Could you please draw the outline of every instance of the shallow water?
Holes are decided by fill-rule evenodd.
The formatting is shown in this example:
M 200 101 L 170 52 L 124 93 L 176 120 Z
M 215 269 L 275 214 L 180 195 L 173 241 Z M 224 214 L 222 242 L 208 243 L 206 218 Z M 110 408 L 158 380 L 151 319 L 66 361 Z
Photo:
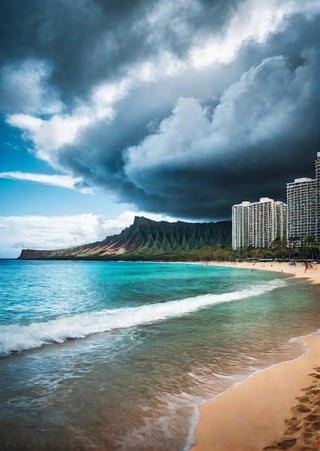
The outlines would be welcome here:
M 315 331 L 320 323 L 319 288 L 281 274 L 197 265 L 145 263 L 1 261 L 0 270 L 0 449 L 31 450 L 177 450 L 188 449 L 192 442 L 197 408 L 205 399 L 215 396 L 255 371 L 287 358 L 293 358 L 303 350 L 289 338 Z

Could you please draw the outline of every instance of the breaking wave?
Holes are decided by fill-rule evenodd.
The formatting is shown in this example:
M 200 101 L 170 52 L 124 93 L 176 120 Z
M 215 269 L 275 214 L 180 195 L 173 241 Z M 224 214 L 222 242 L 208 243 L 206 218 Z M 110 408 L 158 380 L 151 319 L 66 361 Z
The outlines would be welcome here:
M 0 326 L 0 355 L 6 355 L 12 352 L 41 347 L 46 344 L 62 343 L 69 339 L 83 338 L 92 334 L 107 332 L 112 330 L 130 328 L 185 315 L 209 306 L 240 300 L 254 296 L 258 296 L 286 285 L 285 280 L 276 279 L 265 283 L 261 283 L 241 290 L 228 293 L 201 295 L 184 299 L 154 304 L 146 304 L 141 306 L 115 309 L 111 309 L 59 318 L 45 322 L 37 322 L 26 325 L 12 325 Z

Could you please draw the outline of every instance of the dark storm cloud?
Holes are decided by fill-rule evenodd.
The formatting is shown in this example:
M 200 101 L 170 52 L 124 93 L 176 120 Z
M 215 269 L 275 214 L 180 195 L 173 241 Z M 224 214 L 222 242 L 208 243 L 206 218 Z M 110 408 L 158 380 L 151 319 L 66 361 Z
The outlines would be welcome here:
M 294 68 L 283 56 L 267 58 L 243 75 L 240 80 L 226 90 L 210 120 L 197 100 L 191 99 L 180 100 L 172 115 L 163 122 L 159 133 L 148 137 L 138 146 L 129 149 L 126 171 L 130 179 L 152 197 L 154 194 L 158 205 L 160 196 L 164 204 L 170 192 L 170 202 L 166 211 L 189 217 L 196 216 L 207 217 L 213 214 L 219 217 L 230 216 L 230 206 L 243 200 L 256 200 L 261 196 L 270 196 L 285 200 L 285 183 L 298 176 L 313 175 L 313 163 L 320 140 L 318 121 L 320 107 L 319 100 L 319 52 L 313 49 L 303 54 L 303 65 Z
M 113 119 L 96 120 L 81 130 L 72 144 L 62 146 L 49 156 L 58 167 L 77 177 L 82 177 L 84 186 L 101 186 L 121 201 L 134 202 L 140 209 L 188 218 L 229 218 L 232 204 L 265 196 L 285 200 L 285 183 L 296 177 L 313 175 L 313 162 L 320 143 L 319 54 L 320 31 L 318 15 L 295 14 L 287 17 L 277 32 L 271 33 L 265 42 L 246 41 L 233 60 L 223 64 L 214 63 L 204 69 L 190 68 L 170 77 L 160 76 L 150 82 L 133 85 L 115 105 Z M 199 44 L 209 36 L 220 36 L 225 29 L 231 16 L 243 1 L 192 1 L 188 2 L 152 1 L 87 1 L 39 0 L 26 1 L 6 0 L 3 5 L 0 58 L 3 66 L 2 83 L 7 89 L 7 96 L 1 96 L 5 111 L 18 111 L 19 103 L 35 114 L 49 104 L 47 113 L 59 111 L 61 99 L 67 111 L 79 97 L 85 100 L 97 83 L 117 80 L 131 72 L 136 63 L 154 60 L 166 50 L 183 59 L 193 45 Z M 13 68 L 30 63 L 39 84 L 29 83 L 33 102 L 16 88 L 23 72 L 17 72 L 10 86 L 5 70 L 12 75 Z
M 18 0 L 7 0 L 2 3 L 2 9 L 1 20 L 2 24 L 0 38 L 2 44 L 0 54 L 2 65 L 28 59 L 45 61 L 52 65 L 53 69 L 51 82 L 58 88 L 63 98 L 72 100 L 73 95 L 81 96 L 86 94 L 95 82 L 118 73 L 123 65 L 138 57 L 140 52 L 149 52 L 143 45 L 141 30 L 129 32 L 144 7 L 144 2 L 139 1 L 133 2 L 126 1 L 116 2 L 108 2 L 108 9 L 105 8 L 103 2 L 80 0 L 73 2 L 62 0 L 27 0 L 22 2 Z M 130 34 L 130 47 L 125 38 Z M 138 44 L 138 40 L 142 40 L 142 48 Z M 153 1 L 147 2 L 152 7 Z
M 47 62 L 50 67 L 50 83 L 58 92 L 67 105 L 74 100 L 74 96 L 81 97 L 86 96 L 92 87 L 97 83 L 108 80 L 114 80 L 125 73 L 132 64 L 153 57 L 166 50 L 181 55 L 187 50 L 195 33 L 201 37 L 209 27 L 211 31 L 220 32 L 236 2 L 231 0 L 176 2 L 161 2 L 154 0 L 78 0 L 74 2 L 66 0 L 3 0 L 1 4 L 0 51 L 0 66 L 16 64 L 29 59 Z
M 91 126 L 83 130 L 74 144 L 63 146 L 56 154 L 56 161 L 58 165 L 71 171 L 74 176 L 83 178 L 91 185 L 98 185 L 113 193 L 122 200 L 138 202 L 141 207 L 145 204 L 153 211 L 162 211 L 163 205 L 167 205 L 167 201 L 158 195 L 150 195 L 129 180 L 125 171 L 126 149 L 134 145 L 138 145 L 149 135 L 157 132 L 159 126 L 164 119 L 169 116 L 176 103 L 176 99 L 186 93 L 201 100 L 207 111 L 213 110 L 219 100 L 207 96 L 217 96 L 230 82 L 237 78 L 236 71 L 226 74 L 217 67 L 214 69 L 210 68 L 200 74 L 193 70 L 188 71 L 188 75 L 182 79 L 179 75 L 158 83 L 136 88 L 117 104 L 116 114 L 113 120 L 109 123 L 104 120 L 97 121 Z M 216 80 L 214 86 L 208 81 L 213 77 L 215 73 Z
M 320 111 L 319 96 L 319 51 L 315 46 L 319 42 L 318 20 L 304 20 L 300 17 L 293 17 L 280 32 L 272 36 L 263 46 L 250 43 L 241 51 L 238 59 L 231 64 L 219 69 L 205 71 L 189 84 L 185 81 L 179 89 L 174 80 L 161 84 L 152 92 L 153 87 L 139 89 L 123 100 L 118 109 L 116 119 L 107 126 L 102 121 L 82 134 L 77 147 L 61 149 L 60 158 L 64 165 L 92 184 L 98 184 L 116 193 L 120 199 L 133 201 L 142 209 L 191 218 L 229 217 L 231 205 L 244 200 L 257 200 L 261 195 L 285 200 L 285 184 L 296 176 L 313 176 L 313 161 L 319 146 L 320 137 L 318 119 Z M 192 98 L 181 98 L 175 105 L 175 99 L 186 93 Z M 192 79 L 194 73 L 190 72 L 188 80 Z M 291 40 L 289 35 L 294 24 Z M 150 128 L 150 121 L 156 125 Z M 223 93 L 217 98 L 217 92 Z

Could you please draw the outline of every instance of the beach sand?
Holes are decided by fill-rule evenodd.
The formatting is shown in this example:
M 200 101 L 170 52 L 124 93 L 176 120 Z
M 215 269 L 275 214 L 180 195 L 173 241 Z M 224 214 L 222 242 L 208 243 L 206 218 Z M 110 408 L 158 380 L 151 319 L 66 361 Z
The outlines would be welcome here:
M 294 265 L 290 265 L 286 262 L 239 262 L 235 263 L 225 262 L 208 262 L 209 265 L 222 266 L 255 270 L 271 271 L 276 272 L 286 273 L 296 277 L 309 279 L 307 280 L 312 283 L 316 283 L 320 284 L 320 264 L 311 264 L 312 268 L 308 268 L 307 271 L 304 263 L 299 262 Z
M 218 397 L 207 402 L 200 407 L 200 417 L 196 430 L 195 443 L 191 451 L 227 451 L 290 450 L 320 450 L 320 334 L 316 334 L 297 339 L 306 347 L 306 353 L 294 360 L 278 364 L 255 374 L 242 383 L 232 388 Z M 298 263 L 294 266 L 290 266 L 286 263 L 270 262 L 263 262 L 251 263 L 243 262 L 234 264 L 225 263 L 209 263 L 214 265 L 280 272 L 287 273 L 300 278 L 306 277 L 311 283 L 320 283 L 320 268 L 315 265 L 305 272 L 305 264 Z

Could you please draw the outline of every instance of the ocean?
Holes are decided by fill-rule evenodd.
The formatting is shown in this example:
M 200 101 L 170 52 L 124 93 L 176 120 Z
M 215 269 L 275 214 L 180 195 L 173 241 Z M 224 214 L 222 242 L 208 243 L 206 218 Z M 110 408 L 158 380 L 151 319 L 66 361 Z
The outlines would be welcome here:
M 127 451 L 154 450 L 189 450 L 193 441 L 199 406 L 255 372 L 283 360 L 293 358 L 304 351 L 293 337 L 317 331 L 320 324 L 319 287 L 281 274 L 203 265 L 167 263 L 1 260 L 0 265 L 0 450 L 62 450 L 123 450 Z

